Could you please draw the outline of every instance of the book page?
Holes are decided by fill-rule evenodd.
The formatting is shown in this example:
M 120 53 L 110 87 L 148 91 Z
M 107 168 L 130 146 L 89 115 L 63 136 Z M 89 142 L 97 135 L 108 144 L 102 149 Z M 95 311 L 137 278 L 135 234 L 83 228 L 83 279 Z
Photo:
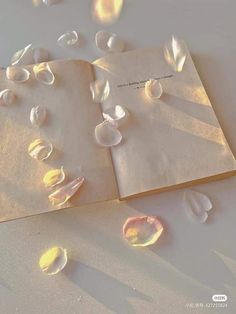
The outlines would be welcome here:
M 8 88 L 16 94 L 16 100 L 13 104 L 6 106 L 0 106 L 0 147 L 1 151 L 0 166 L 0 221 L 42 213 L 58 209 L 51 205 L 47 196 L 58 188 L 47 189 L 43 184 L 43 178 L 47 171 L 63 166 L 66 174 L 65 184 L 71 180 L 81 175 L 85 177 L 85 182 L 81 188 L 65 207 L 77 206 L 117 198 L 117 190 L 109 151 L 97 145 L 94 138 L 94 129 L 97 124 L 101 123 L 102 119 L 100 108 L 92 102 L 89 86 L 94 79 L 93 69 L 88 62 L 80 61 L 55 61 L 49 63 L 56 79 L 54 85 L 48 86 L 36 81 L 32 72 L 32 65 L 28 68 L 31 73 L 30 81 L 23 83 L 15 83 L 6 79 L 4 69 L 0 73 L 0 90 Z M 31 142 L 38 138 L 46 140 L 53 144 L 54 150 L 51 156 L 46 161 L 39 161 L 31 158 L 28 154 L 28 147 Z M 41 128 L 33 127 L 30 122 L 30 114 L 31 108 L 40 105 L 45 106 L 48 111 L 48 118 Z
M 201 182 L 207 178 L 235 173 L 236 165 L 235 159 L 228 145 L 210 102 L 193 63 L 189 51 L 182 73 L 174 73 L 164 59 L 163 49 L 154 48 L 127 52 L 119 54 L 111 54 L 94 62 L 96 77 L 108 79 L 111 86 L 111 94 L 108 100 L 102 104 L 103 111 L 118 104 L 126 107 L 131 115 L 120 129 L 123 135 L 123 140 L 121 144 L 111 149 L 112 157 L 121 198 L 127 198 L 134 195 L 181 186 L 195 182 Z M 165 92 L 159 100 L 153 101 L 145 95 L 144 84 L 151 78 L 159 79 Z

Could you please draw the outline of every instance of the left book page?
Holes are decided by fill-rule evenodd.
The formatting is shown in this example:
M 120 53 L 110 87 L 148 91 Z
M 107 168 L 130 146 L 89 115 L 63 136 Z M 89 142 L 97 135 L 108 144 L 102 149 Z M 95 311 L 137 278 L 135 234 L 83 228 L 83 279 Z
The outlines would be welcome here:
M 57 209 L 50 204 L 47 196 L 57 188 L 47 189 L 43 184 L 43 177 L 49 170 L 63 166 L 67 176 L 65 183 L 81 175 L 85 176 L 85 182 L 81 188 L 65 207 L 78 206 L 117 198 L 117 188 L 109 150 L 99 147 L 94 140 L 94 127 L 103 121 L 99 106 L 94 105 L 90 93 L 89 87 L 94 78 L 93 69 L 89 62 L 75 60 L 77 61 L 54 61 L 49 64 L 56 78 L 55 83 L 51 86 L 44 85 L 34 79 L 33 66 L 26 67 L 31 71 L 31 79 L 24 83 L 16 83 L 6 79 L 5 70 L 0 70 L 0 90 L 9 89 L 15 93 L 16 99 L 13 104 L 6 106 L 0 106 L 0 149 L 1 153 L 0 164 L 0 221 L 4 221 L 51 211 Z M 37 161 L 28 155 L 28 145 L 38 137 L 53 143 L 54 150 L 51 156 L 45 161 Z M 32 127 L 29 119 L 31 108 L 39 105 L 46 106 L 48 113 L 47 119 L 41 128 Z

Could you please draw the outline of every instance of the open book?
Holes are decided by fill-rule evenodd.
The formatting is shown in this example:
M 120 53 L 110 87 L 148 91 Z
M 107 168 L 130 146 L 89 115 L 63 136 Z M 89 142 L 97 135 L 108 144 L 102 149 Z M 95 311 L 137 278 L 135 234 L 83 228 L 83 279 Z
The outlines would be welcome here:
M 236 162 L 222 131 L 189 53 L 182 73 L 174 73 L 165 61 L 162 48 L 154 48 L 107 55 L 91 64 L 80 60 L 50 62 L 50 66 L 57 79 L 52 87 L 41 84 L 33 79 L 21 84 L 17 84 L 6 79 L 4 69 L 0 74 L 0 91 L 9 87 L 17 96 L 16 102 L 8 106 L 0 106 L 0 146 L 1 150 L 0 167 L 0 221 L 8 220 L 55 210 L 48 200 L 48 195 L 52 192 L 44 187 L 42 179 L 48 170 L 63 167 L 71 180 L 82 173 L 86 180 L 83 186 L 65 207 L 78 206 L 90 203 L 115 199 L 126 199 L 148 193 L 183 187 L 198 183 L 229 176 L 236 173 Z M 110 149 L 98 146 L 94 138 L 94 128 L 103 121 L 102 111 L 118 104 L 126 107 L 130 113 L 128 122 L 121 129 L 123 140 L 119 145 Z M 43 162 L 32 159 L 28 154 L 28 145 L 37 138 L 46 139 L 56 148 L 50 158 Z M 111 88 L 110 98 L 99 105 L 93 103 L 90 88 L 91 81 L 102 78 L 109 80 Z M 144 84 L 150 78 L 162 79 L 164 94 L 158 102 L 153 102 L 145 97 Z M 41 104 L 47 107 L 49 116 L 44 126 L 40 128 L 33 128 L 29 119 L 30 108 Z M 32 72 L 32 65 L 27 68 Z

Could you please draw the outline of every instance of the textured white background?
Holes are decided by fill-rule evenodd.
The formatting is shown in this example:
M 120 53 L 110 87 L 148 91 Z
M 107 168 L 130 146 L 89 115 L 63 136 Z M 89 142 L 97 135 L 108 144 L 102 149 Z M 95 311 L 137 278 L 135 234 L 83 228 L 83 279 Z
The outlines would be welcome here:
M 236 177 L 223 181 L 197 186 L 195 190 L 203 192 L 213 200 L 214 208 L 208 223 L 204 225 L 192 225 L 185 216 L 182 203 L 183 190 L 143 198 L 126 203 L 115 202 L 77 209 L 71 209 L 21 220 L 0 224 L 0 314 L 20 313 L 25 314 L 119 313 L 123 314 L 136 313 L 181 314 L 190 313 L 186 303 L 210 303 L 212 294 L 217 293 L 224 293 L 228 295 L 228 309 L 192 309 L 191 313 L 235 313 L 236 273 L 235 225 L 236 221 Z M 186 39 L 201 77 L 234 153 L 236 153 L 236 100 L 235 75 L 236 71 L 235 0 L 126 0 L 122 16 L 116 24 L 105 28 L 118 33 L 127 41 L 128 49 L 143 47 L 159 46 L 174 33 Z M 30 43 L 47 48 L 51 52 L 52 58 L 80 58 L 92 61 L 99 56 L 94 44 L 94 34 L 103 27 L 91 20 L 91 0 L 66 0 L 55 6 L 34 8 L 30 0 L 0 0 L 0 65 L 7 66 L 10 57 L 14 52 Z M 155 246 L 145 249 L 132 249 L 123 242 L 121 235 L 121 227 L 127 216 L 149 214 L 160 216 L 165 226 L 165 233 Z M 40 272 L 38 265 L 39 256 L 46 248 L 58 244 L 68 249 L 70 261 L 65 271 L 54 277 L 48 277 Z M 56 40 L 60 34 L 74 29 L 82 33 L 81 48 L 63 48 L 57 47 Z M 227 256 L 228 268 L 214 251 L 215 250 Z

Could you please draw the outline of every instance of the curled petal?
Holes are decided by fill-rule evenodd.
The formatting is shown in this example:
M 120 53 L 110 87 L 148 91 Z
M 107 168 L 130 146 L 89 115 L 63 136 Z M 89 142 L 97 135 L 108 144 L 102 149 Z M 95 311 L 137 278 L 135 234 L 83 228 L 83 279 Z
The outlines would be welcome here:
M 28 80 L 30 76 L 30 72 L 26 69 L 21 67 L 15 66 L 8 66 L 6 70 L 6 75 L 7 79 L 18 83 L 22 83 Z
M 29 45 L 22 49 L 16 52 L 11 59 L 11 65 L 15 66 L 16 65 L 23 65 L 30 64 L 32 59 L 32 44 L 29 44 Z
M 43 180 L 45 187 L 53 187 L 61 183 L 65 180 L 65 173 L 63 167 L 59 168 L 61 169 L 54 169 L 47 172 L 44 177 Z
M 47 113 L 47 109 L 45 107 L 41 106 L 36 106 L 31 109 L 30 116 L 30 120 L 32 125 L 40 127 L 45 121 L 46 119 Z
M 15 97 L 14 93 L 10 90 L 8 89 L 6 89 L 0 92 L 0 105 L 9 105 L 13 103 L 15 98 Z
M 127 109 L 122 106 L 118 105 L 116 105 L 116 106 L 107 110 L 103 112 L 103 116 L 105 120 L 111 123 L 115 126 L 120 126 L 125 119 L 127 118 L 128 114 L 128 113 Z
M 154 79 L 150 79 L 152 80 L 147 81 L 145 85 L 145 92 L 147 96 L 151 99 L 158 99 L 162 96 L 163 92 L 163 88 L 161 84 L 158 80 Z
M 208 213 L 212 208 L 212 204 L 209 198 L 205 195 L 201 193 L 191 190 L 186 190 L 184 193 L 184 200 L 185 210 L 187 214 L 187 215 L 191 221 L 199 223 L 205 223 L 208 218 Z
M 125 43 L 124 42 L 118 35 L 114 34 L 112 34 L 107 43 L 108 49 L 109 47 L 109 52 L 121 52 L 123 51 L 125 47 Z
M 42 271 L 48 275 L 54 275 L 58 273 L 62 270 L 63 270 L 67 263 L 68 259 L 67 254 L 67 250 L 63 248 L 59 247 L 56 246 L 49 249 L 45 252 L 44 252 L 40 258 L 39 262 L 39 266 Z
M 123 40 L 116 34 L 112 34 L 106 31 L 102 30 L 98 32 L 97 31 L 95 38 L 95 42 L 98 49 L 104 52 L 121 52 L 124 50 L 125 46 L 125 44 Z
M 28 148 L 28 152 L 31 157 L 37 160 L 41 160 L 42 161 L 48 159 L 51 154 L 53 150 L 53 148 L 52 144 L 46 141 L 39 139 L 37 139 L 31 143 Z
M 61 206 L 65 204 L 71 197 L 75 195 L 76 191 L 77 192 L 84 182 L 84 177 L 78 177 L 78 178 L 59 188 L 56 191 L 49 195 L 49 200 L 53 206 Z
M 53 85 L 55 80 L 55 77 L 48 63 L 41 63 L 39 64 L 34 66 L 33 69 L 35 76 L 36 79 L 40 82 L 46 85 Z
M 68 32 L 60 36 L 57 41 L 60 46 L 71 46 L 75 45 L 78 41 L 78 39 L 79 37 L 77 32 L 75 31 L 70 31 L 72 32 Z
M 100 30 L 102 31 L 97 32 L 95 38 L 95 42 L 98 49 L 104 52 L 108 52 L 109 50 L 109 48 L 107 44 L 111 36 L 112 35 L 108 32 L 104 30 Z

